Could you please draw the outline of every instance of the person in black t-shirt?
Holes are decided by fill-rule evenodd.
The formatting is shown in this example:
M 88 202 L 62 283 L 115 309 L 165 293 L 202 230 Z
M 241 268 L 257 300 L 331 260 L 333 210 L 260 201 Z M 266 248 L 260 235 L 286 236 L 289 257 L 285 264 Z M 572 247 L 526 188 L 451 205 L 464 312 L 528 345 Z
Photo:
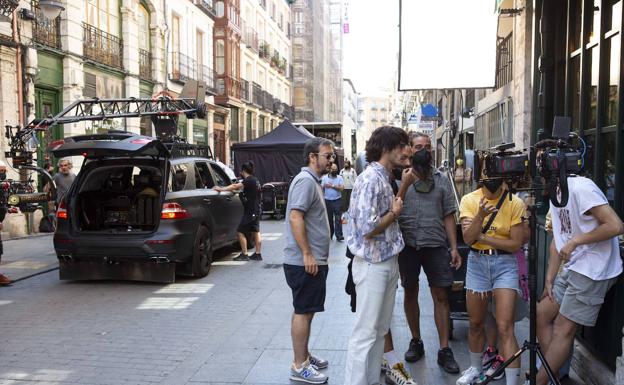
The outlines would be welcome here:
M 238 237 L 242 252 L 238 256 L 233 259 L 237 261 L 256 260 L 262 260 L 261 253 L 261 239 L 259 229 L 259 221 L 261 212 L 260 207 L 260 199 L 261 187 L 257 178 L 253 175 L 254 169 L 254 165 L 252 161 L 246 161 L 241 167 L 241 174 L 244 178 L 242 182 L 232 184 L 223 188 L 216 186 L 214 190 L 221 191 L 228 191 L 243 190 L 240 194 L 240 198 L 243 204 L 244 212 L 238 228 Z M 247 234 L 251 234 L 255 243 L 255 252 L 250 256 L 247 255 Z

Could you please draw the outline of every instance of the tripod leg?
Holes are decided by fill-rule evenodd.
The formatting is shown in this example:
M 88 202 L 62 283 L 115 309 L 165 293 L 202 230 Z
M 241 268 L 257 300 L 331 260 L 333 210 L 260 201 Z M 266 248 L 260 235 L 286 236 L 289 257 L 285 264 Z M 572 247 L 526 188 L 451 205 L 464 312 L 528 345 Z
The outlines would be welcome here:
M 560 385 L 560 384 L 558 377 L 558 373 L 556 376 L 553 372 L 545 358 L 545 357 L 539 346 L 537 346 L 536 352 L 542 364 L 543 369 L 544 368 L 551 383 L 555 385 Z
M 494 378 L 504 371 L 510 364 L 521 356 L 525 351 L 529 349 L 529 345 L 526 341 L 521 348 L 511 357 L 504 362 L 498 369 L 498 370 L 491 375 L 486 377 L 485 380 L 479 383 L 481 385 L 485 385 L 489 383 L 494 380 Z

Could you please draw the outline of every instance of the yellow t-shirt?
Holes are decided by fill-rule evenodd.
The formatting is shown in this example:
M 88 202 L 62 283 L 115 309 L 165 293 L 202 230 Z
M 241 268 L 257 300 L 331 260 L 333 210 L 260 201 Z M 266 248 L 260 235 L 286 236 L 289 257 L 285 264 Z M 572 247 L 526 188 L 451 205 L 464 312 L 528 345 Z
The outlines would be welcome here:
M 519 197 L 513 196 L 512 200 L 507 196 L 492 224 L 488 230 L 486 235 L 501 239 L 509 239 L 510 235 L 510 231 L 513 226 L 520 224 L 525 213 L 525 204 Z M 480 200 L 484 196 L 481 187 L 475 191 L 464 196 L 461 201 L 460 206 L 460 220 L 464 218 L 474 218 L 478 212 Z M 477 242 L 470 246 L 475 249 L 484 250 L 491 249 L 492 246 Z M 496 206 L 500 197 L 495 198 L 497 199 L 487 201 L 489 205 Z M 483 227 L 489 220 L 489 216 L 486 216 L 483 221 Z

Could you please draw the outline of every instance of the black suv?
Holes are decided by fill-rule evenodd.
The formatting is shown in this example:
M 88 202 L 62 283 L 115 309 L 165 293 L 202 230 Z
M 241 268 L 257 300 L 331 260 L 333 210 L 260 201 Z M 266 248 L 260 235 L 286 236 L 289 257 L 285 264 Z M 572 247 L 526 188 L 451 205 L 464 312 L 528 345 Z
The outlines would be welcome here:
M 211 267 L 213 250 L 237 242 L 236 229 L 243 212 L 242 204 L 237 193 L 214 191 L 213 186 L 227 186 L 232 182 L 218 163 L 211 161 L 210 148 L 178 143 L 166 144 L 157 139 L 125 132 L 70 137 L 52 151 L 56 157 L 83 155 L 85 159 L 79 174 L 68 192 L 60 201 L 57 213 L 58 224 L 54 238 L 54 245 L 60 264 L 60 279 L 121 279 L 164 282 L 174 282 L 176 274 L 200 277 L 207 275 Z

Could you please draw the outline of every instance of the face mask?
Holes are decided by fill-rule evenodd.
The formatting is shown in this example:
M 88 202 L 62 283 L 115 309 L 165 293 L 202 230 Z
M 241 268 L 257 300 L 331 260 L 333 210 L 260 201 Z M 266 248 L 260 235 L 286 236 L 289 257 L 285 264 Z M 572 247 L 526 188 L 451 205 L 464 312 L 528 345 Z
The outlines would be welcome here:
M 500 179 L 489 179 L 483 181 L 483 185 L 487 188 L 486 189 L 492 193 L 495 193 L 501 186 L 504 180 Z
M 335 177 L 336 176 L 338 175 L 338 172 L 336 171 L 331 171 L 331 175 Z
M 0 175 L 0 180 L 5 180 L 6 178 L 6 172 L 1 172 Z
M 402 179 L 402 175 L 403 169 L 399 168 L 395 168 L 393 169 L 392 170 L 392 174 L 395 180 L 400 180 Z
M 422 149 L 414 153 L 412 160 L 413 164 L 419 166 L 430 166 L 431 164 L 432 159 L 431 154 L 428 150 L 424 149 Z

